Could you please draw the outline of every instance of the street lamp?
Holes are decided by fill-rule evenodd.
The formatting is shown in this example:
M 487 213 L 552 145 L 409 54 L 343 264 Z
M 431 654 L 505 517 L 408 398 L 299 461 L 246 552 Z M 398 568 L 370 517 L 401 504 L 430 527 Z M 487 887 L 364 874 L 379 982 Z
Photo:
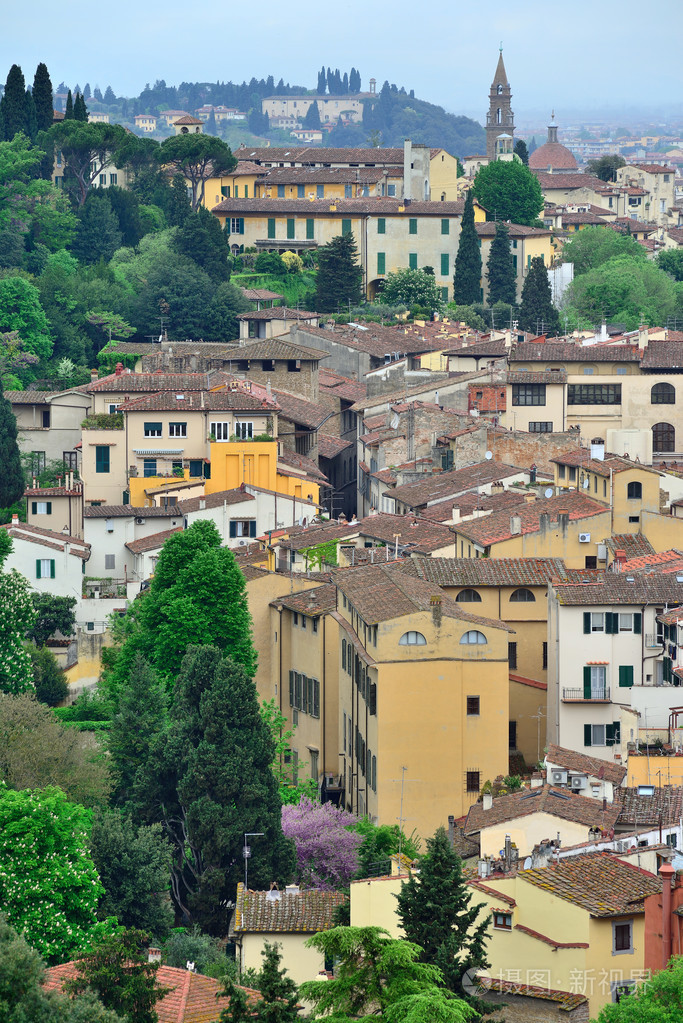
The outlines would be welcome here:
M 244 859 L 244 881 L 245 893 L 248 889 L 248 861 L 251 856 L 251 848 L 247 843 L 247 839 L 253 837 L 264 837 L 264 833 L 244 833 L 243 857 Z

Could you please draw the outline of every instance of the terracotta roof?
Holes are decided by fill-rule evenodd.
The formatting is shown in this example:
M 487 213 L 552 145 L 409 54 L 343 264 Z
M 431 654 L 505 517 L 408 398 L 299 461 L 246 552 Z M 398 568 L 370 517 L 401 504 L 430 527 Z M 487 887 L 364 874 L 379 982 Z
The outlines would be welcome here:
M 24 496 L 28 498 L 40 498 L 64 496 L 82 496 L 83 493 L 82 486 L 70 490 L 65 487 L 61 487 L 29 488 L 24 491 Z
M 432 584 L 410 576 L 395 565 L 370 565 L 357 568 L 346 568 L 335 573 L 335 582 L 367 624 L 374 624 L 417 613 L 432 610 L 434 596 L 440 597 L 442 615 L 486 628 L 502 629 L 508 632 L 515 631 L 501 621 L 471 614 Z
M 568 148 L 558 142 L 546 142 L 529 155 L 528 167 L 532 170 L 546 170 L 551 167 L 555 171 L 578 171 L 578 165 L 574 156 Z
M 645 870 L 606 852 L 596 852 L 562 859 L 557 863 L 544 868 L 527 870 L 517 874 L 520 879 L 545 891 L 550 894 L 580 906 L 596 917 L 607 917 L 629 915 L 643 912 L 643 898 L 662 891 L 662 882 L 660 878 Z M 585 800 L 589 802 L 600 802 L 595 800 Z
M 609 781 L 616 785 L 621 785 L 627 773 L 626 766 L 607 761 L 549 743 L 546 753 L 546 761 L 570 771 L 584 774 Z
M 539 383 L 554 384 L 565 384 L 567 376 L 566 369 L 562 368 L 537 371 L 521 371 L 509 370 L 506 376 L 507 382 L 511 384 Z
M 183 515 L 200 510 L 221 507 L 227 505 L 240 504 L 255 500 L 254 496 L 240 488 L 238 488 L 190 498 L 179 502 L 175 507 Z
M 631 167 L 652 174 L 668 174 L 675 175 L 676 172 L 674 168 L 668 166 L 653 164 L 644 164 L 638 163 L 636 164 L 629 164 L 625 171 L 628 171 Z
M 330 415 L 330 410 L 299 395 L 295 395 L 275 388 L 272 392 L 280 409 L 280 424 L 285 420 L 311 428 L 316 430 Z M 279 425 L 279 435 L 287 432 L 287 428 Z
M 373 198 L 330 199 L 262 199 L 226 198 L 211 209 L 213 213 L 239 214 L 260 213 L 297 214 L 303 217 L 314 214 L 331 216 L 366 215 L 405 217 L 407 219 L 415 216 L 460 217 L 464 208 L 464 200 L 438 202 L 428 201 L 414 201 L 408 204 L 402 200 L 386 197 L 371 197 Z
M 543 343 L 527 342 L 513 346 L 508 358 L 510 362 L 527 362 L 531 361 L 552 362 L 639 362 L 641 354 L 637 346 L 608 344 L 600 344 L 585 346 L 570 342 L 556 342 L 551 340 Z
M 502 490 L 489 496 L 482 493 L 470 492 L 452 497 L 421 508 L 419 513 L 421 517 L 440 522 L 450 522 L 453 517 L 453 509 L 457 510 L 463 519 L 472 516 L 475 511 L 497 511 L 503 508 L 512 509 L 524 502 L 524 495 L 515 488 L 508 490 Z
M 239 314 L 236 319 L 240 320 L 251 321 L 256 320 L 260 321 L 287 320 L 307 321 L 319 318 L 319 314 L 315 312 L 309 312 L 302 310 L 296 310 L 290 309 L 285 306 L 278 306 L 276 307 L 258 310 L 254 310 Z M 246 344 L 239 347 L 242 348 L 263 346 L 264 342 L 260 340 L 250 344 Z
M 550 515 L 550 521 L 556 524 L 560 513 L 567 512 L 571 521 L 581 520 L 608 512 L 609 508 L 575 491 L 571 491 L 563 495 L 521 504 L 516 508 L 494 512 L 490 515 L 456 524 L 455 528 L 457 532 L 466 538 L 485 546 L 507 540 L 512 536 L 539 532 L 541 528 L 540 515 L 545 514 Z M 512 533 L 510 520 L 513 516 L 519 519 L 519 534 Z
M 522 477 L 527 474 L 527 470 L 495 461 L 489 460 L 461 468 L 428 475 L 423 479 L 400 486 L 390 492 L 390 496 L 403 503 L 413 507 L 417 507 L 463 493 L 494 482 L 515 476 Z
M 239 388 L 227 390 L 215 391 L 191 391 L 187 392 L 165 391 L 149 394 L 120 404 L 120 410 L 127 414 L 134 412 L 159 411 L 197 412 L 242 411 L 271 413 L 280 411 L 275 399 L 269 400 L 258 397 Z
M 641 366 L 643 370 L 656 369 L 666 370 L 671 369 L 679 370 L 683 368 L 683 343 L 675 341 L 650 341 L 644 351 Z
M 335 910 L 346 902 L 346 897 L 342 892 L 314 890 L 304 890 L 297 893 L 280 892 L 280 899 L 268 898 L 269 892 L 246 890 L 240 881 L 237 890 L 236 904 L 231 929 L 235 933 L 315 933 L 332 928 L 335 924 L 333 918 Z
M 86 391 L 95 393 L 104 392 L 143 392 L 152 393 L 164 390 L 185 391 L 197 391 L 206 390 L 230 382 L 231 376 L 217 371 L 206 373 L 166 373 L 162 371 L 151 373 L 131 373 L 125 371 L 119 374 L 111 374 L 97 379 L 86 385 Z M 161 347 L 155 344 L 154 351 L 161 351 Z
M 3 392 L 5 399 L 11 404 L 21 405 L 40 404 L 48 404 L 53 396 L 60 392 L 31 390 L 19 391 L 8 390 Z
M 648 539 L 643 534 L 637 533 L 632 534 L 615 534 L 605 540 L 608 549 L 613 553 L 617 550 L 621 550 L 625 551 L 627 558 L 644 556 L 654 554 L 654 548 Z
M 562 1010 L 569 1012 L 587 1003 L 588 999 L 585 995 L 541 987 L 479 975 L 476 980 L 485 990 L 502 994 L 507 998 L 518 996 L 558 1003 Z
M 343 438 L 324 434 L 318 432 L 318 452 L 319 458 L 333 458 L 342 452 L 355 446 L 351 440 L 344 440 Z
M 246 299 L 252 301 L 260 301 L 281 299 L 285 296 L 279 293 L 276 293 L 267 289 L 259 288 L 251 288 L 241 287 L 240 290 Z
M 490 559 L 455 558 L 438 557 L 440 558 L 412 559 L 406 570 L 414 573 L 420 578 L 443 587 L 512 586 L 525 586 L 546 587 L 553 578 L 566 578 L 566 570 L 563 560 L 559 558 L 512 558 Z
M 398 546 L 405 550 L 426 553 L 454 544 L 454 537 L 451 529 L 437 522 L 410 515 L 405 516 L 385 513 L 364 517 L 358 524 L 358 535 L 382 541 L 390 545 L 395 544 L 395 534 L 398 534 Z
M 307 476 L 317 483 L 323 485 L 329 485 L 328 479 L 313 460 L 292 450 L 284 450 L 278 455 L 277 464 L 277 472 L 287 475 L 287 468 L 294 470 L 290 475 Z
M 649 473 L 659 474 L 657 470 L 628 458 L 611 453 L 605 453 L 604 459 L 593 459 L 588 448 L 571 448 L 549 460 L 553 462 L 570 466 L 575 466 L 586 469 L 596 474 L 608 477 L 612 474 L 633 469 L 637 469 Z
M 472 834 L 488 828 L 512 822 L 535 813 L 542 813 L 588 827 L 598 826 L 607 830 L 613 827 L 617 819 L 620 806 L 618 802 L 609 805 L 603 810 L 603 801 L 582 796 L 565 789 L 545 785 L 534 789 L 527 789 L 494 798 L 490 809 L 484 809 L 483 801 L 473 804 L 468 813 L 465 828 L 465 834 Z
M 365 383 L 333 372 L 321 366 L 319 370 L 319 388 L 333 396 L 354 403 L 366 397 L 367 387 Z
M 385 176 L 386 170 L 382 167 L 369 168 L 343 167 L 274 167 L 267 170 L 261 182 L 266 187 L 271 184 L 297 184 L 352 183 L 364 184 L 377 182 Z M 402 166 L 399 171 L 402 175 Z
M 173 989 L 155 1004 L 155 1010 L 159 1023 L 217 1023 L 223 1011 L 229 1007 L 230 1001 L 228 997 L 220 995 L 222 982 L 193 972 L 162 965 L 155 976 L 160 987 Z M 64 981 L 77 978 L 76 963 L 70 962 L 46 969 L 43 985 L 47 990 L 61 991 Z M 252 989 L 243 988 L 251 1005 L 262 997 L 259 992 Z
M 182 526 L 177 527 L 131 541 L 125 544 L 126 548 L 134 554 L 139 554 L 161 548 L 167 540 L 172 534 L 183 530 Z
M 443 346 L 446 354 L 451 358 L 501 358 L 506 357 L 508 353 L 508 349 L 503 339 L 499 340 L 476 342 L 472 344 L 463 344 L 459 343 L 451 346 L 447 345 Z M 485 227 L 488 225 L 484 224 L 477 226 Z
M 400 358 L 412 354 L 428 351 L 440 350 L 444 345 L 434 339 L 425 339 L 399 329 L 372 323 L 366 324 L 336 324 L 332 327 L 314 327 L 307 325 L 298 328 L 296 336 L 298 340 L 302 335 L 325 339 L 353 350 L 364 352 L 383 360 L 388 353 L 393 357 L 397 352 Z
M 306 165 L 314 165 L 320 163 L 362 164 L 374 166 L 383 166 L 387 164 L 403 165 L 403 148 L 381 147 L 300 147 L 296 146 L 276 147 L 250 147 L 245 145 L 239 147 L 234 154 L 240 162 L 244 159 L 276 163 L 288 162 Z M 434 156 L 442 150 L 438 147 L 430 149 L 430 156 Z
M 328 583 L 321 586 L 293 594 L 288 594 L 277 598 L 272 604 L 280 604 L 284 607 L 311 617 L 315 617 L 326 612 L 336 610 L 337 602 L 337 589 L 334 584 Z
M 660 817 L 663 825 L 677 824 L 683 814 L 683 787 L 665 785 L 661 787 L 656 786 L 652 795 L 641 795 L 637 787 L 623 789 L 622 805 L 618 823 L 642 826 L 660 824 Z
M 541 237 L 546 236 L 552 233 L 549 228 L 539 228 L 515 224 L 506 224 L 510 238 Z M 491 238 L 495 237 L 496 231 L 496 222 L 485 222 L 481 223 L 477 222 L 475 225 L 475 229 L 479 237 Z
M 564 606 L 621 605 L 630 606 L 662 603 L 683 603 L 683 583 L 678 582 L 676 574 L 635 572 L 631 573 L 619 572 L 606 572 L 595 582 L 588 582 L 577 585 L 566 583 L 559 583 L 554 586 L 558 603 Z
M 584 173 L 552 173 L 539 169 L 530 168 L 536 175 L 543 191 L 559 189 L 570 190 L 581 188 L 587 188 L 593 190 L 604 188 L 605 184 L 601 179 L 593 175 Z
M 129 517 L 177 517 L 178 514 L 175 507 L 154 507 L 123 505 L 93 505 L 84 507 L 84 518 L 104 518 L 102 519 Z
M 21 540 L 52 549 L 63 551 L 66 544 L 70 547 L 69 554 L 87 561 L 90 555 L 91 545 L 80 539 L 58 532 L 19 522 L 18 524 L 8 523 L 0 526 L 4 530 L 13 538 Z
M 205 123 L 200 119 L 196 118 L 188 114 L 187 114 L 172 123 L 179 125 L 196 125 Z

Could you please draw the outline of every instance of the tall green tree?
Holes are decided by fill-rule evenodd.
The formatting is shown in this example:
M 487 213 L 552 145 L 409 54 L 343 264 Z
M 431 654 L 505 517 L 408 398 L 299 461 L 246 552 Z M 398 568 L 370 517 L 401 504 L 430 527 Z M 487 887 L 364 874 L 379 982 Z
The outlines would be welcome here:
M 35 106 L 38 131 L 47 131 L 53 123 L 54 111 L 53 89 L 47 66 L 41 62 L 37 66 L 33 82 L 33 98 Z
M 192 207 L 187 194 L 187 188 L 184 176 L 178 173 L 173 176 L 172 185 L 173 195 L 169 218 L 171 225 L 181 227 L 192 211 Z
M 84 122 L 88 122 L 88 113 L 83 95 L 80 92 L 75 96 L 73 112 L 74 120 Z
M 154 671 L 141 654 L 135 654 L 130 668 L 127 685 L 121 691 L 117 712 L 113 718 L 107 738 L 107 746 L 111 760 L 115 784 L 114 799 L 120 805 L 124 805 L 135 796 L 137 773 L 149 762 L 151 745 L 155 738 L 165 727 L 167 722 L 166 695 Z
M 303 121 L 303 128 L 319 129 L 321 126 L 321 122 L 319 110 L 317 102 L 312 102 L 307 111 Z
M 72 246 L 72 252 L 82 263 L 95 263 L 100 260 L 109 261 L 121 244 L 122 236 L 119 226 L 119 220 L 112 208 L 111 203 L 106 193 L 91 193 L 78 211 L 78 224 Z
M 190 646 L 176 682 L 170 728 L 154 742 L 141 795 L 147 802 L 140 810 L 151 820 L 160 820 L 173 848 L 172 891 L 176 906 L 212 935 L 227 935 L 230 908 L 243 873 L 242 849 L 246 832 L 263 833 L 253 840 L 249 866 L 252 883 L 265 888 L 271 880 L 288 880 L 294 869 L 294 847 L 282 836 L 279 790 L 271 767 L 275 745 L 261 716 L 254 683 L 242 666 L 229 658 L 223 659 L 218 648 Z
M 29 691 L 33 688 L 33 674 L 30 657 L 24 646 L 24 636 L 34 621 L 35 613 L 30 597 L 28 581 L 14 569 L 0 573 L 0 693 L 17 694 Z
M 118 151 L 126 139 L 126 131 L 119 125 L 113 124 L 91 123 L 66 118 L 38 136 L 38 144 L 42 147 L 61 150 L 65 166 L 65 185 L 72 191 L 77 205 L 83 205 L 89 192 L 100 173 L 101 167 L 111 162 L 116 162 Z
M 593 324 L 600 323 L 604 318 L 625 324 L 626 329 L 636 329 L 642 321 L 654 326 L 666 323 L 669 317 L 681 316 L 682 298 L 681 285 L 648 259 L 634 258 L 627 255 L 621 255 L 610 259 L 588 272 L 576 277 L 567 290 L 564 307 L 569 313 Z
M 190 258 L 217 283 L 227 281 L 230 276 L 228 236 L 221 228 L 218 218 L 208 211 L 204 206 L 186 218 L 176 237 L 176 245 L 179 252 Z
M 523 164 L 528 166 L 529 158 L 529 154 L 526 143 L 523 139 L 518 139 L 514 145 L 513 152 L 519 157 Z
M 592 174 L 606 182 L 615 182 L 617 177 L 616 172 L 620 167 L 625 166 L 626 162 L 622 156 L 615 154 L 608 154 L 599 158 L 588 161 L 587 166 L 588 173 Z
M 549 336 L 557 336 L 560 326 L 559 314 L 552 302 L 551 290 L 546 267 L 541 257 L 533 257 L 523 285 L 519 315 L 519 325 L 522 330 L 538 334 L 545 334 Z
M 32 594 L 32 600 L 36 613 L 36 619 L 26 635 L 41 647 L 58 631 L 67 638 L 72 635 L 75 622 L 75 614 L 76 598 L 56 595 L 45 592 Z
M 40 300 L 40 294 L 37 287 L 22 277 L 6 277 L 0 280 L 0 332 L 17 332 L 23 343 L 23 349 L 43 360 L 48 359 L 52 353 L 53 343 L 48 322 Z
M 481 283 L 482 265 L 481 254 L 478 236 L 476 232 L 474 216 L 474 199 L 473 190 L 469 189 L 466 196 L 462 218 L 458 249 L 455 261 L 453 286 L 454 290 L 453 301 L 459 305 L 469 305 L 481 301 Z
M 419 878 L 412 876 L 402 886 L 397 898 L 398 912 L 407 940 L 421 947 L 420 961 L 437 967 L 441 970 L 446 988 L 464 1000 L 480 1013 L 487 1011 L 481 1000 L 467 993 L 463 985 L 463 980 L 468 971 L 485 969 L 490 965 L 487 959 L 486 946 L 490 921 L 488 917 L 477 922 L 483 904 L 473 903 L 473 895 L 463 874 L 461 860 L 452 847 L 444 829 L 440 828 L 433 838 L 427 839 L 427 853 L 419 859 Z
M 36 699 L 40 702 L 49 706 L 54 706 L 64 700 L 68 692 L 68 686 L 64 670 L 60 668 L 55 656 L 47 646 L 36 647 L 29 643 L 27 650 L 32 662 L 33 683 Z
M 140 201 L 138 196 L 133 190 L 113 185 L 104 190 L 113 211 L 117 217 L 119 230 L 121 234 L 121 244 L 127 247 L 136 248 L 145 232 L 140 214 Z
M 544 202 L 538 178 L 523 164 L 517 161 L 509 162 L 499 160 L 488 164 L 479 170 L 474 180 L 473 188 L 474 196 L 487 212 L 487 219 L 509 221 L 516 224 L 532 225 L 542 211 Z
M 31 90 L 27 88 L 25 95 L 25 132 L 31 141 L 35 140 L 37 133 L 37 122 L 36 109 Z
M 679 282 L 683 281 L 683 249 L 674 249 L 672 250 L 665 250 L 659 253 L 655 261 L 657 266 L 663 270 Z
M 499 222 L 496 226 L 496 233 L 491 245 L 487 266 L 488 294 L 488 300 L 490 307 L 497 302 L 503 302 L 515 306 L 517 299 L 516 274 L 507 225 Z
M 295 983 L 280 966 L 282 957 L 277 943 L 270 943 L 266 941 L 261 952 L 264 961 L 259 976 L 259 988 L 262 997 L 257 1002 L 249 1001 L 245 990 L 227 981 L 222 993 L 230 997 L 230 1006 L 221 1013 L 221 1023 L 296 1023 L 300 1018 L 299 1012 L 300 1004 Z
M 11 141 L 20 131 L 29 137 L 26 101 L 26 86 L 22 70 L 19 65 L 13 64 L 10 69 L 6 80 L 4 92 L 0 104 L 5 139 Z
M 72 92 L 70 88 L 68 91 L 66 103 L 65 108 L 64 120 L 74 120 L 74 106 Z
M 647 257 L 646 250 L 631 236 L 614 230 L 610 224 L 603 227 L 597 226 L 585 228 L 569 239 L 563 247 L 562 254 L 563 261 L 574 264 L 574 278 L 600 266 L 609 260 L 618 256 L 626 255 L 634 259 L 644 261 Z
M 363 272 L 358 262 L 358 252 L 352 232 L 334 238 L 327 244 L 318 249 L 318 271 L 316 281 L 316 307 L 319 312 L 333 312 L 360 304 Z
M 191 207 L 195 212 L 203 201 L 205 182 L 210 177 L 226 173 L 236 167 L 237 161 L 226 143 L 215 137 L 202 134 L 172 136 L 164 140 L 159 148 L 158 157 L 161 163 L 181 174 L 189 181 L 192 192 Z
M 0 508 L 8 508 L 21 499 L 25 486 L 19 450 L 17 442 L 17 426 L 15 417 L 10 404 L 0 390 L 0 464 L 4 468 L 0 474 Z

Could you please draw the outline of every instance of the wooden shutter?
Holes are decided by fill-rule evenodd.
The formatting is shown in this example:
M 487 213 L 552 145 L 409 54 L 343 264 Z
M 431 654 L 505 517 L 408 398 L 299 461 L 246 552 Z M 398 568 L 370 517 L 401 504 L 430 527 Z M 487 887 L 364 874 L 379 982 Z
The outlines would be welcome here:
M 53 579 L 55 578 L 55 560 L 51 558 L 50 563 L 50 578 Z
M 635 634 L 642 634 L 642 613 L 634 613 L 633 620 L 633 626 Z
M 41 573 L 41 561 L 40 559 L 36 559 L 36 578 L 38 579 L 42 578 Z
M 236 538 L 237 534 L 237 526 L 236 522 L 231 520 L 229 523 L 229 538 Z
M 320 684 L 318 679 L 313 679 L 313 715 L 316 719 L 320 717 Z
M 607 746 L 611 746 L 614 745 L 614 724 L 605 724 L 605 741 Z
M 634 670 L 632 665 L 619 665 L 619 681 L 618 683 L 619 687 L 632 687 L 634 678 Z
M 350 234 L 352 229 L 351 226 L 351 219 L 342 219 L 342 235 Z
M 52 502 L 48 501 L 47 504 L 46 514 L 51 515 L 52 511 Z
M 592 726 L 589 724 L 584 724 L 584 745 L 589 747 L 592 746 Z
M 290 707 L 294 707 L 294 671 L 290 669 L 289 674 L 289 703 Z
M 252 520 L 249 524 L 249 538 L 256 538 L 256 521 Z
M 583 669 L 583 685 L 584 699 L 591 699 L 591 670 L 590 666 L 586 665 Z
M 33 502 L 32 501 L 31 506 L 32 515 L 36 515 L 37 513 L 37 502 Z
M 372 715 L 376 715 L 377 711 L 377 687 L 376 683 L 370 683 L 369 688 L 369 697 L 368 701 L 369 707 L 369 713 Z
M 605 615 L 605 629 L 606 633 L 614 635 L 619 633 L 619 614 L 607 612 Z
M 584 611 L 583 616 L 583 634 L 590 634 L 591 630 L 591 612 Z

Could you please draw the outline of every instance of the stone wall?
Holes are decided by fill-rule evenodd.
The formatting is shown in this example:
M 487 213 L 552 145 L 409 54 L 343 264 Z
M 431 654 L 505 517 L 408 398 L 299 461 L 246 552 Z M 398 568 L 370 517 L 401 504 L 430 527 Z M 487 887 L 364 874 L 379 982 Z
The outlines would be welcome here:
M 492 450 L 497 461 L 528 469 L 532 463 L 536 464 L 539 472 L 554 475 L 554 466 L 551 459 L 570 450 L 576 450 L 579 444 L 579 433 L 573 431 L 562 433 L 558 432 L 537 434 L 520 431 L 510 431 L 489 426 L 488 431 L 488 449 Z

